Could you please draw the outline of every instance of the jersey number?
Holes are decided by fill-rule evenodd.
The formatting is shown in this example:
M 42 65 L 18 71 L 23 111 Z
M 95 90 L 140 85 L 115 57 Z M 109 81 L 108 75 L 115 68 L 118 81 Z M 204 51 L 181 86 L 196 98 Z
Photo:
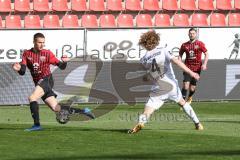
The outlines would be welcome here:
M 157 63 L 156 64 L 156 59 L 153 59 L 152 62 L 152 66 L 151 71 L 154 72 L 159 71 L 157 72 L 161 73 L 161 71 Z

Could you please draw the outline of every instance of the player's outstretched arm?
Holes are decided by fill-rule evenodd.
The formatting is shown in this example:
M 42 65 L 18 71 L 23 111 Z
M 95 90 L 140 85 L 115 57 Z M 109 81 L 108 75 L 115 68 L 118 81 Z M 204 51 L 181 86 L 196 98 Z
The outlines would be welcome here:
M 49 53 L 50 55 L 50 59 L 49 60 L 50 64 L 58 66 L 61 70 L 64 70 L 67 66 L 67 61 L 69 61 L 69 58 L 68 57 L 64 55 L 61 57 L 61 61 L 58 59 L 57 59 L 55 55 L 50 51 Z
M 15 62 L 12 66 L 15 71 L 17 71 L 20 75 L 24 75 L 26 71 L 26 65 L 22 64 L 21 64 L 17 62 L 16 64 Z
M 191 75 L 191 77 L 196 78 L 194 79 L 199 80 L 200 77 L 199 74 L 196 73 L 192 71 L 181 61 L 179 59 L 175 57 L 174 57 L 170 60 L 177 65 L 183 70 L 187 73 Z

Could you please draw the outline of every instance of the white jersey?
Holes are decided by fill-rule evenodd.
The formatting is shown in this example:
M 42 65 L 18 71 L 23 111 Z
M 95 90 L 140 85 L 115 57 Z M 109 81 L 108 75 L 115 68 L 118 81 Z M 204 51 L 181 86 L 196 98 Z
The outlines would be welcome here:
M 172 68 L 171 61 L 171 60 L 174 56 L 170 54 L 171 53 L 164 48 L 156 48 L 150 51 L 147 51 L 145 55 L 141 58 L 140 62 L 144 65 L 147 70 L 151 75 L 156 80 L 165 76 L 166 76 L 170 79 L 175 79 L 175 76 Z
M 172 100 L 176 102 L 179 102 L 182 97 L 182 95 L 176 79 L 175 76 L 171 63 L 171 59 L 175 57 L 169 53 L 171 52 L 168 51 L 164 48 L 156 48 L 154 49 L 146 52 L 146 54 L 140 59 L 141 63 L 142 63 L 153 78 L 154 80 L 154 84 L 152 88 L 152 93 L 157 93 L 161 91 L 164 87 L 158 80 L 166 82 L 171 86 L 170 90 L 166 93 L 161 95 L 155 94 L 158 96 L 152 95 L 150 95 L 150 97 L 147 103 L 146 102 L 146 106 L 152 107 L 155 109 L 157 109 L 162 106 L 164 100 L 168 99 Z

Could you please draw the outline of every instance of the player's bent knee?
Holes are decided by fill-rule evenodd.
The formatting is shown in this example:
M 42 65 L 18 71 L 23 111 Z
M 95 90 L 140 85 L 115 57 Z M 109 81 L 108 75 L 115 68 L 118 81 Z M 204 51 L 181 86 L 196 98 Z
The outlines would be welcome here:
M 150 98 L 146 104 L 145 106 L 145 110 L 147 108 L 153 108 L 154 110 L 158 110 L 164 103 L 164 101 L 160 100 L 156 97 L 150 97 Z
M 29 102 L 37 101 L 37 98 L 35 96 L 31 95 L 28 97 Z
M 183 85 L 183 88 L 187 90 L 189 89 L 189 85 Z
M 191 86 L 190 90 L 193 91 L 197 90 L 196 89 L 196 86 Z
M 58 105 L 50 106 L 53 111 L 55 112 L 59 112 L 61 109 L 61 107 L 57 104 Z

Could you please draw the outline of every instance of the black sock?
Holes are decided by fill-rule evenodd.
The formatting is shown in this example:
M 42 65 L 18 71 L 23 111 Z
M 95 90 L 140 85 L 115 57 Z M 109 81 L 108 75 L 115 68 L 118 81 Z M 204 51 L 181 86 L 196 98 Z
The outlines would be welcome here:
M 71 113 L 84 113 L 84 110 L 79 108 L 70 108 Z
M 66 110 L 70 110 L 70 106 L 66 105 L 60 105 L 61 107 L 61 111 L 62 109 Z
M 72 114 L 73 113 L 82 113 L 85 111 L 79 108 L 72 108 L 71 106 L 71 108 L 67 105 L 61 105 L 61 109 L 70 110 L 68 111 Z
M 32 117 L 34 120 L 34 125 L 40 126 L 39 115 L 39 107 L 37 102 L 35 101 L 31 102 L 30 103 L 30 109 Z
M 187 90 L 182 88 L 182 92 L 181 90 L 183 98 L 185 100 L 186 99 L 187 91 Z
M 189 97 L 192 97 L 195 92 L 195 89 L 194 91 L 190 91 L 189 93 Z

